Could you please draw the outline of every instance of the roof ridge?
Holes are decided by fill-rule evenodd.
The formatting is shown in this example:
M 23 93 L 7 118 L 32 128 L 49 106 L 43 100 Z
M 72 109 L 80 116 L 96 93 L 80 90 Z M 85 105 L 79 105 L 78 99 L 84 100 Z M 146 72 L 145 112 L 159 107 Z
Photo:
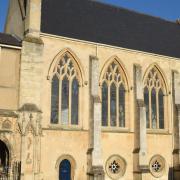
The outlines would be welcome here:
M 176 24 L 177 24 L 176 21 L 171 21 L 158 16 L 153 15 L 144 13 L 142 12 L 137 11 L 133 9 L 125 8 L 127 7 L 117 6 L 113 4 L 110 4 L 106 2 L 103 2 L 99 0 L 88 0 L 88 1 L 102 5 L 106 7 L 110 7 L 118 10 L 123 10 L 128 12 L 135 13 L 141 15 L 142 15 L 153 18 L 161 20 L 169 23 Z

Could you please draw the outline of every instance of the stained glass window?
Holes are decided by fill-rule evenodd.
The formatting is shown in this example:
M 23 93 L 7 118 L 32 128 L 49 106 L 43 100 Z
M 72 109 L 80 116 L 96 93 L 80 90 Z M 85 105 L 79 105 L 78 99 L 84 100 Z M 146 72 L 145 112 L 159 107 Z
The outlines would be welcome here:
M 69 81 L 66 76 L 62 81 L 62 91 L 61 91 L 62 93 L 61 104 L 62 102 L 61 107 L 61 123 L 65 125 L 69 124 L 68 123 L 68 119 L 69 119 L 68 115 L 69 111 Z
M 51 123 L 55 123 L 54 124 L 58 123 L 59 117 L 59 80 L 57 76 L 55 74 L 52 80 L 51 93 Z
M 151 111 L 152 124 L 152 128 L 156 128 L 157 122 L 157 113 L 156 108 L 157 110 L 156 103 L 156 91 L 153 87 L 151 94 L 151 108 L 152 106 Z
M 102 126 L 107 126 L 108 124 L 108 88 L 106 82 L 104 82 L 102 86 Z
M 125 80 L 125 76 L 123 71 L 121 67 L 117 61 L 115 59 L 108 67 L 106 71 L 103 76 L 102 91 L 101 90 L 102 96 L 102 126 L 106 126 L 117 127 L 117 126 L 121 127 L 125 127 L 125 88 L 124 84 L 126 83 Z
M 164 128 L 164 96 L 162 91 L 160 88 L 158 96 L 159 100 L 159 128 L 162 129 Z
M 110 125 L 112 126 L 116 126 L 116 110 L 117 112 L 116 105 L 116 87 L 114 83 L 111 85 L 110 94 Z
M 78 71 L 75 67 L 75 63 L 73 58 L 69 53 L 65 53 L 59 61 L 57 65 L 55 67 L 53 73 L 55 74 L 52 79 L 52 85 L 51 83 L 52 88 L 51 93 L 51 123 L 58 123 L 58 122 L 63 125 L 78 125 L 78 121 L 79 115 L 78 116 L 79 104 L 79 83 L 78 78 L 79 80 L 79 75 Z
M 123 84 L 121 84 L 119 88 L 119 126 L 121 127 L 125 127 L 125 90 Z
M 71 180 L 71 164 L 69 160 L 65 159 L 60 163 L 59 170 L 59 180 Z
M 146 127 L 149 128 L 150 127 L 149 118 L 149 91 L 147 87 L 145 87 L 144 90 L 144 101 L 146 109 Z
M 78 104 L 79 94 L 78 87 L 79 89 L 78 85 L 79 87 L 78 82 L 78 80 L 75 78 L 72 83 L 72 94 L 71 107 L 71 111 L 72 109 L 71 114 L 71 124 L 76 124 L 77 126 L 78 122 Z
M 164 87 L 164 83 L 163 78 L 162 78 L 160 73 L 157 68 L 156 69 L 155 67 L 151 69 L 146 77 L 144 87 L 145 85 L 144 92 L 144 100 L 146 108 L 146 114 L 147 128 L 158 129 L 163 129 L 164 127 L 164 92 L 163 94 Z

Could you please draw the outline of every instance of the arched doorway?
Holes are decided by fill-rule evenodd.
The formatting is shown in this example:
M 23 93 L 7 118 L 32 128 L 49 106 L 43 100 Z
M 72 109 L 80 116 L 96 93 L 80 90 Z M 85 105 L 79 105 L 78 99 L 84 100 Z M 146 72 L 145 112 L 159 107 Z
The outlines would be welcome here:
M 65 159 L 63 160 L 62 160 L 59 166 L 59 180 L 71 180 L 71 164 L 69 160 Z
M 9 163 L 9 151 L 6 145 L 3 141 L 0 140 L 0 178 L 6 178 L 8 177 Z

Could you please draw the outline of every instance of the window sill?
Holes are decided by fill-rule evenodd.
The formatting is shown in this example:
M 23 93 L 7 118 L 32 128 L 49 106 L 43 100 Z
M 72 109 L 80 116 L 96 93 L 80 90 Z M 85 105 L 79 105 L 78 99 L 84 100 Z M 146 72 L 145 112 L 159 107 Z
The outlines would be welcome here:
M 147 134 L 159 134 L 166 135 L 170 135 L 169 131 L 166 129 L 147 129 Z
M 47 128 L 42 128 L 45 130 L 57 130 L 72 131 L 84 131 L 83 128 L 78 125 L 67 125 L 53 124 L 49 124 Z
M 118 127 L 101 127 L 102 132 L 106 132 L 119 133 L 130 133 L 130 132 L 129 128 L 124 127 L 126 128 Z

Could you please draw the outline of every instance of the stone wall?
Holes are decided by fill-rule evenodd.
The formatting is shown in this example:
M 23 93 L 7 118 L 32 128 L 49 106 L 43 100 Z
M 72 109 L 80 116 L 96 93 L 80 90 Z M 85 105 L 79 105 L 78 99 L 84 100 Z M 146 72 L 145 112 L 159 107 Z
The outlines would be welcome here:
M 136 131 L 135 124 L 138 122 L 136 114 L 135 105 L 134 69 L 134 65 L 141 66 L 142 74 L 142 83 L 146 72 L 155 64 L 160 70 L 166 83 L 167 91 L 167 106 L 166 108 L 167 114 L 165 118 L 166 123 L 166 128 L 163 130 L 151 130 L 147 129 L 147 163 L 148 166 L 152 157 L 159 154 L 164 157 L 166 164 L 166 170 L 164 174 L 160 179 L 167 179 L 169 173 L 173 166 L 173 155 L 172 157 L 173 145 L 172 136 L 173 130 L 172 126 L 173 120 L 173 112 L 171 88 L 172 88 L 172 70 L 178 70 L 180 67 L 179 59 L 151 54 L 103 45 L 98 45 L 91 43 L 53 36 L 42 34 L 41 37 L 44 43 L 43 61 L 42 92 L 43 97 L 41 102 L 43 114 L 42 123 L 45 135 L 44 134 L 41 147 L 46 147 L 44 152 L 42 148 L 42 170 L 44 179 L 57 176 L 55 174 L 56 170 L 53 163 L 61 156 L 64 154 L 70 154 L 75 159 L 77 166 L 74 179 L 78 179 L 80 174 L 84 177 L 86 177 L 87 167 L 84 163 L 87 155 L 85 153 L 87 150 L 90 142 L 87 137 L 87 132 L 90 128 L 89 123 L 89 117 L 90 110 L 88 97 L 90 84 L 89 77 L 90 66 L 89 61 L 89 56 L 93 56 L 98 58 L 100 74 L 102 72 L 103 68 L 113 57 L 117 57 L 125 72 L 128 82 L 128 92 L 126 108 L 126 120 L 127 124 L 125 128 L 102 128 L 102 160 L 105 173 L 105 179 L 109 179 L 105 166 L 108 158 L 114 155 L 119 155 L 126 161 L 126 170 L 122 179 L 130 180 L 133 179 L 133 173 L 134 169 L 133 165 L 135 160 L 133 156 L 133 153 L 136 141 L 134 136 Z M 75 55 L 83 73 L 83 84 L 80 96 L 83 97 L 80 102 L 82 105 L 80 111 L 80 125 L 77 129 L 65 128 L 58 125 L 50 126 L 50 113 L 51 83 L 48 77 L 51 75 L 49 69 L 56 59 L 56 55 L 69 51 Z M 145 179 L 156 179 L 148 171 Z M 49 154 L 53 157 L 51 162 L 45 158 L 45 154 Z M 74 145 L 75 137 L 79 140 Z M 51 154 L 53 147 L 56 153 Z M 100 86 L 97 94 L 100 96 Z M 142 93 L 139 97 L 143 97 Z M 49 143 L 52 146 L 48 146 Z M 81 147 L 80 149 L 75 147 Z
M 10 48 L 0 47 L 0 95 L 1 93 L 0 100 L 0 109 L 6 109 L 13 110 L 17 110 L 18 106 L 18 102 L 19 98 L 18 99 L 19 93 L 19 79 L 20 59 L 20 50 L 18 50 Z

